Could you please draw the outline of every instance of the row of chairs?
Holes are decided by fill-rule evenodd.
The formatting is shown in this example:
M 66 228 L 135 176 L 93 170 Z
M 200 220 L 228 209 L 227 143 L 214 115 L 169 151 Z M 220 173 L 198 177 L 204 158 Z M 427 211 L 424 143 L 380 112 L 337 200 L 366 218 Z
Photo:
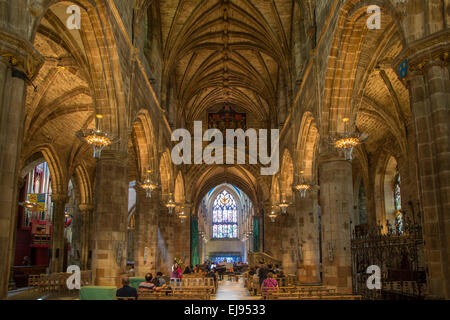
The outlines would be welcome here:
M 315 295 L 306 295 L 300 292 L 294 293 L 273 292 L 269 292 L 267 296 L 267 300 L 362 300 L 362 295 L 344 295 L 337 294 Z
M 181 290 L 185 288 L 195 288 L 197 287 L 202 288 L 206 288 L 213 294 L 216 292 L 217 288 L 217 284 L 214 280 L 214 278 L 206 277 L 186 277 L 188 278 L 178 279 L 174 278 L 170 279 L 170 284 L 171 288 L 173 288 L 177 290 Z
M 412 295 L 419 295 L 419 291 L 422 295 L 426 290 L 426 283 L 419 283 L 415 281 L 391 281 L 387 282 L 383 282 L 383 287 L 381 288 L 385 291 L 397 292 Z
M 70 290 L 67 286 L 67 280 L 71 274 L 67 273 L 54 273 L 50 274 L 30 275 L 28 279 L 28 286 L 36 291 L 50 293 L 48 292 L 65 293 L 69 293 Z M 81 271 L 81 286 L 91 285 L 92 281 L 92 271 Z
M 140 291 L 138 295 L 138 300 L 211 300 L 211 294 L 210 289 L 206 288 L 198 288 L 200 287 L 192 288 L 186 288 L 180 289 L 169 289 L 157 291 Z

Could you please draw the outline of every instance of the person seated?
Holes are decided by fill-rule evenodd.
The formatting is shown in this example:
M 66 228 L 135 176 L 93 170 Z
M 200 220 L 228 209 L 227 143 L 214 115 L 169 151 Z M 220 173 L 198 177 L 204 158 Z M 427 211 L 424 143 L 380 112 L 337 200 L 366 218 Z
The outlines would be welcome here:
M 261 286 L 261 292 L 264 299 L 266 299 L 268 292 L 271 292 L 278 291 L 279 285 L 278 287 L 278 283 L 273 277 L 273 273 L 269 272 L 266 279 L 263 282 Z
M 185 271 L 184 269 L 183 274 L 191 274 L 191 270 L 189 266 L 186 266 Z
M 154 284 L 155 285 L 154 290 L 157 291 L 162 290 L 167 288 L 167 285 L 162 273 L 161 272 L 157 272 L 156 279 L 155 277 Z
M 278 264 L 275 265 L 274 273 L 277 274 L 282 270 L 280 269 Z
M 206 274 L 206 277 L 209 277 L 214 278 L 214 283 L 216 286 L 217 280 L 216 270 L 214 269 L 210 271 Z
M 145 276 L 146 281 L 139 284 L 139 291 L 151 291 L 155 288 L 155 284 L 153 282 L 153 277 L 151 273 L 147 273 Z
M 138 294 L 136 289 L 132 287 L 128 286 L 130 285 L 130 281 L 128 276 L 124 276 L 122 279 L 122 283 L 123 287 L 117 290 L 116 295 L 116 297 L 121 298 L 133 298 L 137 299 L 138 298 Z

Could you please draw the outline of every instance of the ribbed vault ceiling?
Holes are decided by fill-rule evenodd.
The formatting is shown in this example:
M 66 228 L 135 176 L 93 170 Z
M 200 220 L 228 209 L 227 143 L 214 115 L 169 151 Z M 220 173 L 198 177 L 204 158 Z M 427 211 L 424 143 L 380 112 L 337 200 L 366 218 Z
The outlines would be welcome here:
M 185 116 L 187 121 L 195 120 L 213 105 L 220 103 L 230 103 L 240 106 L 256 116 L 261 121 L 267 118 L 269 113 L 276 112 L 276 99 L 280 76 L 289 78 L 288 60 L 293 4 L 292 0 L 181 0 L 177 1 L 160 1 L 161 28 L 165 67 L 164 76 L 174 82 L 178 98 L 178 111 Z

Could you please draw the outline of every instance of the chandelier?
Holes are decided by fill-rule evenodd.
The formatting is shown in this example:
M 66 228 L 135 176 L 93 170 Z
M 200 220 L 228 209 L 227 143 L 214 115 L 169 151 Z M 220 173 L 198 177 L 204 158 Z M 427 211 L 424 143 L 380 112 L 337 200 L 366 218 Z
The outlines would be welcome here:
M 151 177 L 151 170 L 147 170 L 147 176 L 145 180 L 140 184 L 140 187 L 145 190 L 147 199 L 148 198 L 151 198 L 152 192 L 154 190 L 158 188 L 160 186 L 153 182 L 153 181 Z
M 105 131 L 100 130 L 99 121 L 104 116 L 97 114 L 95 121 L 95 129 L 83 129 L 77 132 L 76 135 L 79 139 L 87 143 L 93 147 L 93 156 L 98 159 L 101 157 L 101 153 L 104 148 L 112 144 L 117 142 L 118 140 L 114 135 Z
M 336 149 L 341 150 L 344 154 L 345 160 L 353 160 L 352 154 L 355 147 L 365 142 L 368 138 L 368 134 L 361 134 L 357 129 L 353 132 L 349 132 L 348 128 L 348 124 L 350 120 L 348 117 L 342 119 L 345 125 L 345 130 L 344 134 L 337 135 L 332 139 L 331 143 Z
M 277 217 L 278 217 L 278 216 L 273 208 L 271 212 L 268 216 L 271 220 L 271 222 L 275 222 Z
M 164 205 L 168 208 L 169 214 L 172 214 L 174 209 L 175 209 L 177 205 L 175 201 L 174 201 L 172 197 L 172 192 L 169 197 L 169 199 L 167 203 Z
M 29 209 L 33 211 L 33 210 L 37 209 L 37 203 L 29 201 L 30 200 L 25 200 L 27 201 L 21 202 L 20 201 L 19 205 L 24 207 L 25 208 Z
M 220 198 L 222 199 L 220 200 L 223 205 L 224 205 L 228 204 L 229 200 L 228 198 L 222 197 L 224 198 Z
M 290 203 L 289 203 L 285 200 L 282 201 L 282 202 L 277 205 L 281 208 L 282 214 L 286 214 L 287 210 L 288 206 L 289 208 Z
M 303 178 L 304 171 L 300 171 L 301 177 L 300 175 L 299 183 L 294 184 L 293 188 L 298 191 L 300 192 L 301 199 L 302 198 L 306 198 L 306 195 L 307 191 L 311 189 L 311 185 L 306 183 Z
M 185 207 L 183 204 L 180 208 L 180 211 L 178 213 L 178 218 L 179 218 L 181 223 L 185 223 L 184 222 L 187 217 L 186 213 L 185 212 Z

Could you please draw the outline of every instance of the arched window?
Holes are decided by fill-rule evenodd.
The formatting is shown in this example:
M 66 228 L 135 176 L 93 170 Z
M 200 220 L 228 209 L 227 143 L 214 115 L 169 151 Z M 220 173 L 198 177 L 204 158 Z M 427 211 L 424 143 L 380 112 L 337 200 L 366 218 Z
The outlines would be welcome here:
M 213 237 L 218 239 L 231 238 L 238 238 L 238 228 L 237 207 L 236 202 L 232 195 L 225 190 L 218 194 L 213 204 L 212 216 Z
M 52 182 L 49 167 L 47 163 L 43 162 L 30 171 L 25 178 L 26 180 L 26 200 L 34 204 L 34 209 L 26 208 L 23 221 L 23 227 L 31 227 L 31 220 L 38 220 L 50 222 L 52 221 L 52 206 L 51 195 L 52 191 L 51 184 Z
M 398 234 L 404 233 L 403 232 L 403 223 L 401 200 L 401 192 L 400 185 L 401 181 L 399 171 L 397 166 L 396 170 L 396 174 L 395 174 L 393 187 L 395 214 L 395 227 Z

